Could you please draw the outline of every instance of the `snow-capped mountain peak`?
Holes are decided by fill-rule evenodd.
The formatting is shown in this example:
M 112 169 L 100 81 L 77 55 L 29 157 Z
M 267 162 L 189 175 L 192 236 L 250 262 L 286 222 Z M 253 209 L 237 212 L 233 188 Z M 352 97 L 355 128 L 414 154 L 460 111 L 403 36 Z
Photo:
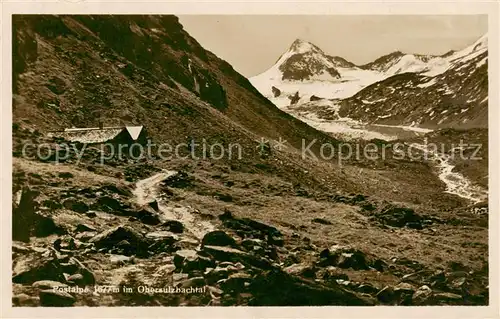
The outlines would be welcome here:
M 299 81 L 332 80 L 340 79 L 340 75 L 336 68 L 338 63 L 336 62 L 335 58 L 327 55 L 317 46 L 306 40 L 298 39 L 293 42 L 289 48 L 270 69 L 257 77 L 263 77 L 281 81 Z
M 299 54 L 303 54 L 309 52 L 313 52 L 317 53 L 324 54 L 322 50 L 317 46 L 310 42 L 300 39 L 296 39 L 291 45 L 288 51 L 289 52 Z
M 372 83 L 381 78 L 373 79 L 376 72 L 361 69 L 354 64 L 340 57 L 330 56 L 313 43 L 300 39 L 296 39 L 289 48 L 270 69 L 250 79 L 251 83 L 262 93 L 277 105 L 284 108 L 294 101 L 320 97 L 329 98 L 336 96 L 346 97 L 350 96 L 368 84 Z M 346 87 L 345 83 L 352 84 Z

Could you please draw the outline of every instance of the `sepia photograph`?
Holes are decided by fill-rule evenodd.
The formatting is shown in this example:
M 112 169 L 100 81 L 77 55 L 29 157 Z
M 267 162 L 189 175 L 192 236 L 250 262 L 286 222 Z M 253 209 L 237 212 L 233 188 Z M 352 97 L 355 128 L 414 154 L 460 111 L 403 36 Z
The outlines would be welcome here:
M 12 160 L 11 307 L 129 307 L 420 306 L 488 306 L 490 302 L 489 261 L 488 14 L 451 15 L 321 15 L 13 14 L 11 21 L 12 75 Z

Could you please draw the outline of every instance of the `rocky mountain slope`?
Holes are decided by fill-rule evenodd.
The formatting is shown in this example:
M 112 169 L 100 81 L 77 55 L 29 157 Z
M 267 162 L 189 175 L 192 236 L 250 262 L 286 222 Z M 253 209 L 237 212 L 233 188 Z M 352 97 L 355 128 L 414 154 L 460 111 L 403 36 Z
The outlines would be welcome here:
M 100 119 L 107 126 L 133 124 L 146 126 L 152 137 L 177 143 L 186 141 L 187 137 L 211 139 L 223 135 L 232 140 L 252 141 L 263 136 L 277 139 L 280 135 L 292 144 L 299 145 L 303 137 L 319 137 L 320 133 L 276 108 L 226 62 L 201 47 L 198 42 L 186 33 L 175 17 L 161 16 L 103 16 L 98 19 L 90 16 L 16 16 L 13 21 L 14 35 L 19 41 L 14 43 L 14 86 L 13 117 L 20 125 L 42 130 L 55 130 L 73 126 L 82 127 L 96 127 Z
M 345 116 L 372 123 L 400 125 L 412 125 L 432 128 L 441 127 L 487 127 L 488 121 L 488 61 L 487 38 L 486 35 L 465 49 L 451 54 L 446 57 L 446 67 L 443 73 L 441 66 L 433 69 L 428 67 L 421 72 L 408 72 L 396 75 L 371 85 L 349 98 L 342 101 L 339 115 Z
M 317 141 L 311 149 L 316 155 L 324 143 L 337 148 L 340 142 L 279 110 L 228 64 L 206 50 L 185 31 L 174 16 L 14 16 L 14 59 L 12 212 L 13 306 L 97 306 L 370 305 L 488 304 L 488 208 L 486 202 L 474 203 L 449 192 L 434 172 L 435 167 L 425 161 L 345 157 L 344 163 L 337 162 L 340 153 L 326 159 L 303 158 L 299 152 L 303 142 Z M 187 143 L 191 138 L 226 143 L 239 143 L 244 147 L 242 159 L 192 158 L 111 158 L 103 162 L 101 149 L 87 148 L 79 158 L 76 153 L 65 154 L 59 147 L 65 141 L 48 135 L 49 131 L 70 126 L 96 126 L 100 120 L 107 126 L 144 125 L 155 143 Z M 33 147 L 23 154 L 23 147 L 27 144 L 48 146 L 55 156 L 37 157 Z M 343 77 L 351 66 L 337 58 L 330 59 L 333 68 Z M 483 177 L 482 171 L 469 167 L 469 176 Z M 288 141 L 283 149 L 274 145 L 280 137 Z M 271 140 L 259 149 L 261 137 Z M 435 139 L 455 139 L 453 133 Z

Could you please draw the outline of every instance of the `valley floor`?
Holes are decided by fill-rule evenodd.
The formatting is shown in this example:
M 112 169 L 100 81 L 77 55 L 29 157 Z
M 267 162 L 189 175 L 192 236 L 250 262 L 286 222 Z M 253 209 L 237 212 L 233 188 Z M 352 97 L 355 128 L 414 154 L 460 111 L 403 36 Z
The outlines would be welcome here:
M 488 206 L 483 203 L 476 204 L 451 194 L 444 195 L 445 188 L 423 190 L 442 194 L 437 201 L 444 205 L 441 209 L 429 204 L 416 193 L 404 195 L 381 190 L 380 194 L 370 193 L 335 192 L 290 182 L 289 177 L 271 173 L 250 172 L 210 161 L 126 162 L 102 166 L 68 163 L 56 164 L 15 157 L 13 168 L 14 193 L 13 304 L 17 306 L 67 306 L 266 305 L 433 305 L 454 304 L 483 305 L 488 303 Z M 361 178 L 370 183 L 370 175 L 377 184 L 365 187 L 385 187 L 379 168 L 365 168 Z M 404 171 L 386 175 L 404 184 Z M 345 175 L 356 167 L 345 166 Z M 395 201 L 392 196 L 407 200 Z

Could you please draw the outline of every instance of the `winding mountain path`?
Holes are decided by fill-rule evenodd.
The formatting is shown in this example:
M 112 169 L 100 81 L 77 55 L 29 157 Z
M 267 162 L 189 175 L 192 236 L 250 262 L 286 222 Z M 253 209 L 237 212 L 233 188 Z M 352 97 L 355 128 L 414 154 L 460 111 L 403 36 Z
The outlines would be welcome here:
M 176 220 L 182 223 L 187 231 L 200 240 L 206 233 L 216 229 L 208 220 L 203 220 L 191 212 L 194 210 L 190 207 L 182 207 L 168 205 L 167 201 L 163 198 L 159 187 L 160 183 L 169 177 L 178 173 L 176 171 L 164 170 L 164 171 L 137 182 L 136 187 L 133 192 L 136 198 L 136 202 L 141 206 L 153 201 L 157 201 L 159 210 L 162 215 L 162 219 L 169 220 Z

